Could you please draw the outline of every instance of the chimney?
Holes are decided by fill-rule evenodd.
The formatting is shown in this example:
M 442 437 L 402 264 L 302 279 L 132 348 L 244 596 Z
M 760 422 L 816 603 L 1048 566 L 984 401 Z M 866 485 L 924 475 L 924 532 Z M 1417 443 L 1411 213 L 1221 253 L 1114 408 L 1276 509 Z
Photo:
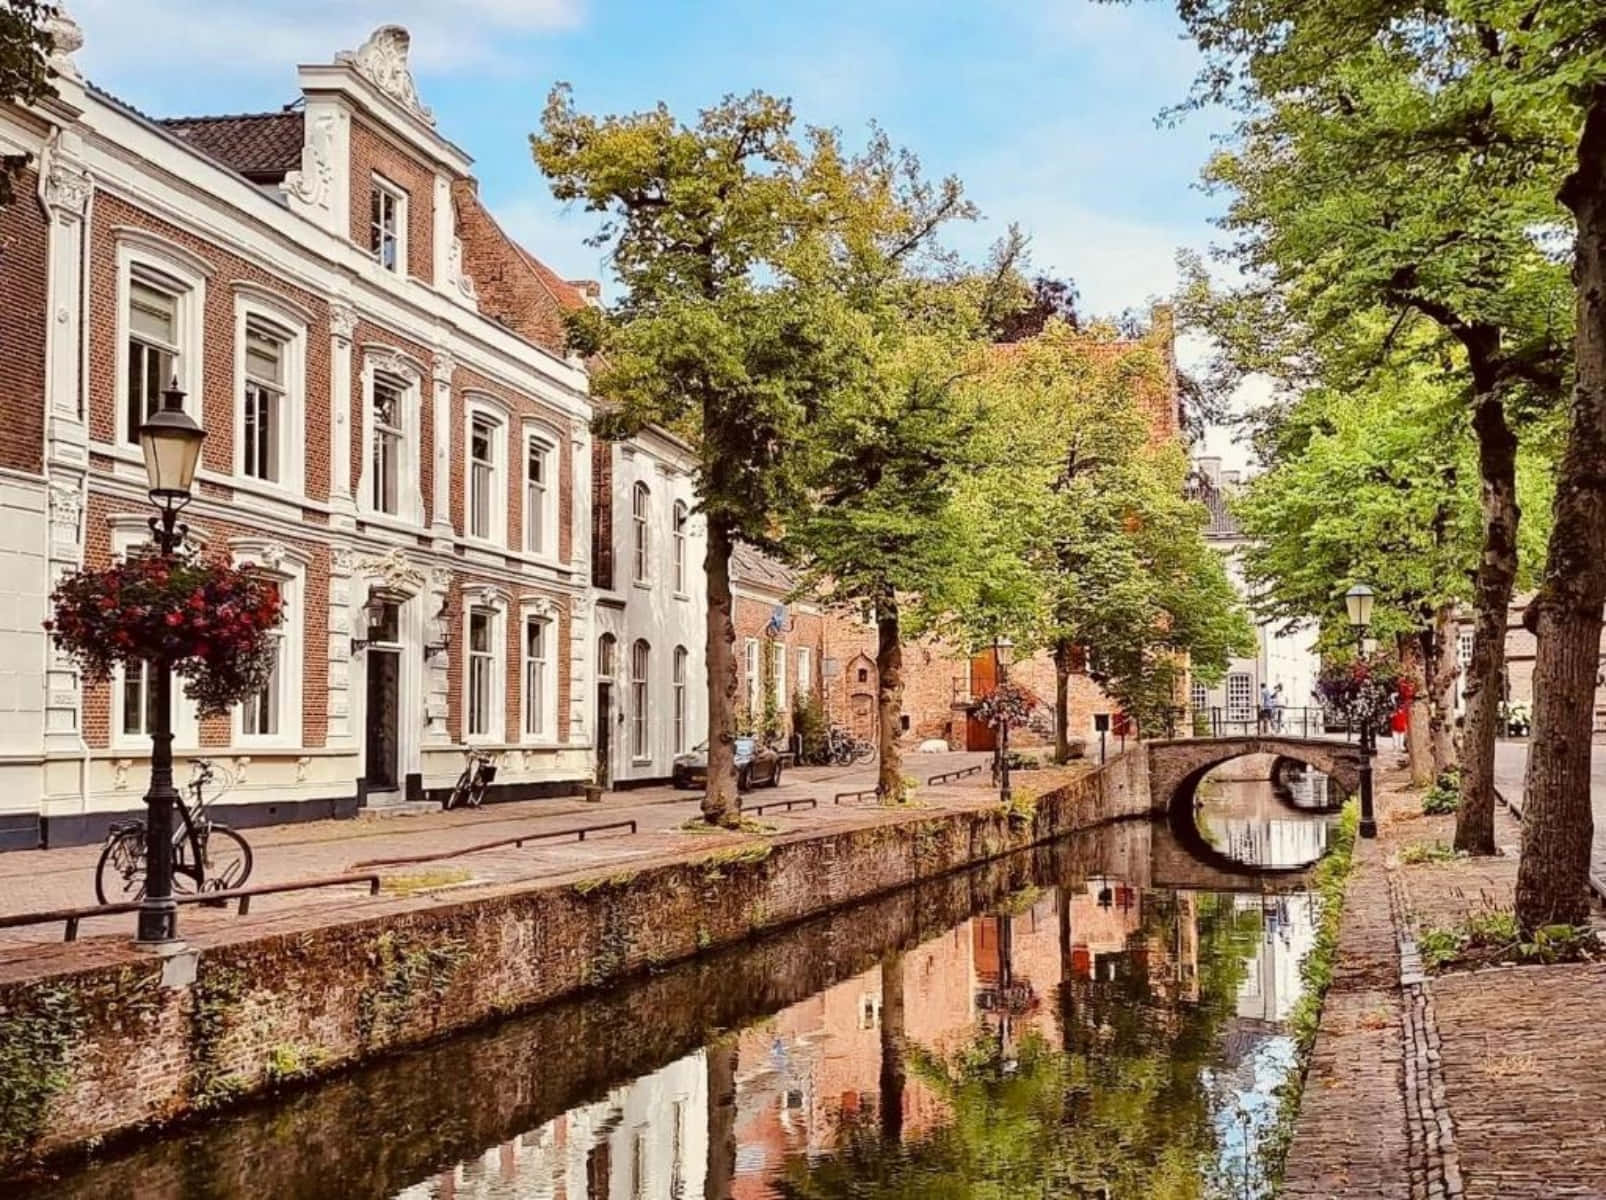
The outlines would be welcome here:
M 566 281 L 579 292 L 592 307 L 602 307 L 602 287 L 599 281 L 584 279 Z

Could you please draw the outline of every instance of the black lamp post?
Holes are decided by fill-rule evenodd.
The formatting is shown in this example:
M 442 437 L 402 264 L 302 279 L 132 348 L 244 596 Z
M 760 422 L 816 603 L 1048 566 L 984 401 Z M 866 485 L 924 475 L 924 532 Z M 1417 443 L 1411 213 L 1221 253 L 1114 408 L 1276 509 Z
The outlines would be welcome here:
M 1373 714 L 1363 713 L 1360 732 L 1361 761 L 1359 782 L 1361 807 L 1360 837 L 1375 838 L 1377 830 L 1374 812 L 1372 761 L 1374 750 Z M 1350 588 L 1345 597 L 1348 618 L 1356 639 L 1358 654 L 1365 655 L 1375 596 L 1366 584 L 1356 584 Z
M 171 663 L 163 657 L 147 665 L 151 673 L 150 709 L 153 723 L 150 785 L 145 800 L 147 806 L 145 890 L 138 916 L 138 943 L 159 945 L 177 938 L 177 908 L 172 896 L 175 790 L 172 764 Z M 205 431 L 183 410 L 184 395 L 175 382 L 163 394 L 163 404 L 138 430 L 148 476 L 150 498 L 160 513 L 148 521 L 157 546 L 163 557 L 171 557 L 184 539 L 188 528 L 177 522 L 178 513 L 189 502 Z
M 1001 802 L 1007 805 L 1012 801 L 1009 760 L 1009 725 L 1007 714 L 999 709 L 999 747 Z M 1013 648 L 1013 642 L 1005 637 L 995 637 L 992 646 L 995 669 L 995 689 L 1001 689 L 1007 680 L 1006 671 L 1005 652 Z

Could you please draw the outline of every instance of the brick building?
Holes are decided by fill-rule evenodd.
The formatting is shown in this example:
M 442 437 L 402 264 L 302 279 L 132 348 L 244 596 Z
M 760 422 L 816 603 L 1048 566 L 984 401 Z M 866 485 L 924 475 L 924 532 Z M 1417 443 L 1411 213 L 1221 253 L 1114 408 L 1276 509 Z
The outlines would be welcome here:
M 0 336 L 9 351 L 0 404 L 0 790 L 0 848 L 98 839 L 109 821 L 141 811 L 151 722 L 144 670 L 121 671 L 109 684 L 85 683 L 40 631 L 51 579 L 78 564 L 101 565 L 146 540 L 150 508 L 136 431 L 171 378 L 207 434 L 194 500 L 186 512 L 192 543 L 270 574 L 287 602 L 276 671 L 265 691 L 226 717 L 199 719 L 181 698 L 173 714 L 180 781 L 190 757 L 211 757 L 231 778 L 224 819 L 239 825 L 352 813 L 365 804 L 432 797 L 456 780 L 469 744 L 496 757 L 500 797 L 571 793 L 597 769 L 598 715 L 626 727 L 627 772 L 665 772 L 674 746 L 700 739 L 701 708 L 673 700 L 701 694 L 700 573 L 682 567 L 703 557 L 685 513 L 691 497 L 685 448 L 657 435 L 594 452 L 585 365 L 563 354 L 562 313 L 596 300 L 595 285 L 566 283 L 505 234 L 479 201 L 469 158 L 438 129 L 412 84 L 406 31 L 386 25 L 355 50 L 298 70 L 299 102 L 275 113 L 151 119 L 82 79 L 71 59 L 84 35 L 65 13 L 55 17 L 57 94 L 32 109 L 0 108 L 0 153 L 28 156 L 15 203 L 0 211 Z M 600 618 L 591 581 L 598 540 L 630 542 L 640 571 Z M 624 526 L 594 530 L 592 474 L 600 458 L 623 483 L 621 463 L 638 463 Z M 598 666 L 610 636 L 620 656 Z

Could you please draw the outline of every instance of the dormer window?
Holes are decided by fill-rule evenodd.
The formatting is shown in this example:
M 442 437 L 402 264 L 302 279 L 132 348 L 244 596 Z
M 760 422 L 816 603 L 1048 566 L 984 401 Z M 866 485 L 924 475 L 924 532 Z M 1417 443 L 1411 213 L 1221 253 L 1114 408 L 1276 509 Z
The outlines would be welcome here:
M 370 251 L 378 263 L 387 271 L 403 274 L 406 268 L 406 216 L 407 196 L 404 191 L 376 177 L 371 184 L 371 216 Z

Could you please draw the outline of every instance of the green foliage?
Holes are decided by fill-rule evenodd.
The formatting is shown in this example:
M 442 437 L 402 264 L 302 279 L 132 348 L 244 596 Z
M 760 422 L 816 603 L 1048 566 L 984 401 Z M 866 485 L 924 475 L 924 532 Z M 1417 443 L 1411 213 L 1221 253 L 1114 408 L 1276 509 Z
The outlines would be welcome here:
M 1461 792 L 1460 770 L 1453 768 L 1441 773 L 1423 797 L 1422 810 L 1427 815 L 1442 815 L 1456 812 L 1459 807 Z
M 461 940 L 448 938 L 420 945 L 415 935 L 404 930 L 386 930 L 373 942 L 368 961 L 378 977 L 364 988 L 358 999 L 357 1034 L 365 1048 L 380 1040 L 426 1007 L 440 1004 L 450 983 L 469 956 L 467 945 Z
M 0 101 L 28 105 L 56 93 L 50 82 L 46 58 L 51 48 L 51 38 L 44 26 L 45 19 L 53 10 L 53 6 L 44 0 L 8 0 L 0 9 Z M 0 154 L 0 207 L 14 202 L 14 175 L 28 162 L 29 156 Z
M 36 1141 L 50 1115 L 50 1102 L 71 1083 L 69 1059 L 82 1030 L 84 1019 L 81 1003 L 73 990 L 63 985 L 14 990 L 0 1011 L 0 1161 L 24 1153 Z
M 1434 971 L 1483 966 L 1499 963 L 1547 965 L 1562 962 L 1600 961 L 1606 951 L 1596 931 L 1589 927 L 1560 924 L 1541 926 L 1525 937 L 1514 911 L 1490 909 L 1471 914 L 1459 924 L 1426 928 L 1417 935 L 1417 950 L 1424 963 Z
M 767 640 L 761 647 L 760 687 L 763 698 L 762 718 L 757 727 L 757 733 L 763 742 L 770 744 L 780 741 L 784 732 L 781 709 L 776 696 L 775 664 L 772 649 L 773 643 Z
M 822 693 L 815 689 L 811 689 L 806 693 L 800 691 L 794 694 L 792 709 L 793 730 L 801 740 L 801 762 L 813 764 L 827 762 L 829 725 L 825 711 Z
M 1407 846 L 1401 851 L 1400 860 L 1403 864 L 1412 865 L 1451 862 L 1463 856 L 1451 846 L 1442 842 L 1435 841 L 1428 843 L 1415 843 Z

